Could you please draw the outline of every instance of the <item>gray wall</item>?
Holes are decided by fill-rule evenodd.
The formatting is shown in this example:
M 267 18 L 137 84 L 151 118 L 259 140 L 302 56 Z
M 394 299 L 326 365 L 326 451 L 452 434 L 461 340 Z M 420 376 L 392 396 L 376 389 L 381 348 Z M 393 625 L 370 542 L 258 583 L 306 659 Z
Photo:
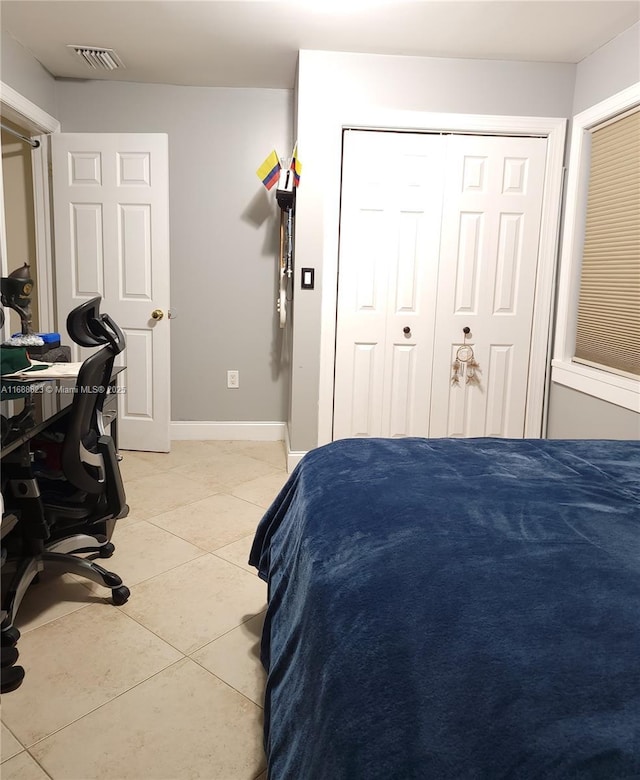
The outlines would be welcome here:
M 640 414 L 630 410 L 615 406 L 599 399 L 551 382 L 547 432 L 548 438 L 640 438 Z M 640 80 L 640 22 L 620 35 L 578 64 L 572 114 L 579 113 Z
M 337 251 L 337 222 L 329 213 L 339 194 L 341 121 L 348 123 L 357 112 L 384 110 L 563 117 L 571 116 L 575 73 L 575 65 L 424 58 L 302 51 L 299 56 L 297 121 L 300 158 L 304 166 L 297 204 L 296 242 L 296 263 L 317 268 L 315 291 L 301 291 L 296 277 L 293 341 L 291 413 L 289 422 L 291 447 L 294 451 L 309 450 L 318 444 L 319 399 L 321 331 L 323 322 L 335 317 L 335 310 L 323 309 L 321 283 L 324 258 Z
M 637 23 L 589 56 L 580 62 L 577 67 L 573 109 L 573 114 L 577 114 L 640 80 L 640 23 Z
M 57 118 L 55 95 L 55 80 L 45 68 L 5 30 L 2 30 L 0 56 L 0 79 L 47 113 Z
M 178 316 L 171 322 L 172 421 L 286 421 L 289 383 L 286 331 L 280 330 L 275 309 L 277 290 L 278 212 L 273 192 L 268 194 L 254 173 L 259 165 L 274 146 L 280 154 L 289 154 L 292 146 L 293 92 L 285 90 L 208 88 L 95 81 L 61 81 L 57 82 L 58 117 L 64 132 L 165 132 L 169 137 L 171 304 Z M 240 390 L 226 389 L 226 369 L 237 369 L 240 373 Z
M 553 384 L 552 401 L 549 412 L 548 438 L 559 439 L 640 439 L 640 416 L 622 407 L 603 401 L 561 385 Z

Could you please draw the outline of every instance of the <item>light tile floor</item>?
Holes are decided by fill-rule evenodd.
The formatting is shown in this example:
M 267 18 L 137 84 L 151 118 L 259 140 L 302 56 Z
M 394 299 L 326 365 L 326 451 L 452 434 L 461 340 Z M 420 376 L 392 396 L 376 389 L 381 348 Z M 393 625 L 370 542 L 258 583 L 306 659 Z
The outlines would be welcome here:
M 1 776 L 6 780 L 266 780 L 262 739 L 264 673 L 259 661 L 259 645 L 266 604 L 266 587 L 246 561 L 257 523 L 287 478 L 282 442 L 173 442 L 171 454 L 124 452 L 121 467 L 131 514 L 118 523 L 113 539 L 117 550 L 111 559 L 99 562 L 119 574 L 132 593 L 128 603 L 119 608 L 112 605 L 105 589 L 71 575 L 43 578 L 29 589 L 18 615 L 20 661 L 27 673 L 20 689 L 2 697 Z

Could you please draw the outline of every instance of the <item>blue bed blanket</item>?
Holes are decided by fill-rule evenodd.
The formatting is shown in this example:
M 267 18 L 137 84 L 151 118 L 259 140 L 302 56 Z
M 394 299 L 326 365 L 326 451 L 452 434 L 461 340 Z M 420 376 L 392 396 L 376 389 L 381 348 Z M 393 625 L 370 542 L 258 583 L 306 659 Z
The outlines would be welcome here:
M 258 526 L 250 559 L 268 585 L 268 607 L 262 642 L 262 660 L 268 674 L 265 699 L 265 740 L 270 780 L 384 780 L 640 778 L 640 442 L 467 439 L 347 440 L 320 447 L 304 457 Z

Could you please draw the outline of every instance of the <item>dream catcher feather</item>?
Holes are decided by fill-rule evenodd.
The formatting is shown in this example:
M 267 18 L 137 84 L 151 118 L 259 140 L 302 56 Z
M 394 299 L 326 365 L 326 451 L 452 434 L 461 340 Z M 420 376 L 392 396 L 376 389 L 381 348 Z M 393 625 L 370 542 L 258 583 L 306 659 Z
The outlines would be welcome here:
M 464 338 L 463 344 L 459 346 L 456 352 L 455 360 L 452 364 L 452 373 L 451 382 L 452 386 L 459 386 L 462 380 L 469 385 L 480 385 L 480 379 L 479 375 L 481 372 L 479 364 L 476 360 L 471 344 L 467 344 L 467 338 L 470 333 L 470 327 L 463 328 Z

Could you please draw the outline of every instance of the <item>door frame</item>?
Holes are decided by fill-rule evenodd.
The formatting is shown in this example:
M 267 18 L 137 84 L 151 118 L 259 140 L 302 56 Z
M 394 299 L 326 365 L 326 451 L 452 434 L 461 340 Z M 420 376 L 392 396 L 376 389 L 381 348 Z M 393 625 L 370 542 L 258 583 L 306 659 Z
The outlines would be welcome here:
M 40 146 L 32 150 L 32 171 L 33 181 L 37 282 L 36 288 L 38 303 L 39 327 L 42 332 L 54 331 L 56 326 L 55 311 L 51 217 L 51 208 L 49 184 L 49 163 L 50 159 L 48 134 L 60 132 L 61 126 L 59 121 L 4 82 L 0 81 L 0 108 L 3 116 L 27 130 L 32 137 L 40 142 Z M 2 276 L 7 276 L 7 258 L 4 199 L 4 186 L 0 167 L 0 264 Z
M 391 110 L 348 109 L 350 115 L 335 123 L 332 129 L 340 138 L 339 169 L 330 172 L 329 165 L 325 170 L 331 179 L 324 202 L 325 228 L 325 249 L 323 253 L 318 422 L 318 445 L 332 441 L 339 240 L 342 151 L 342 137 L 345 130 L 364 130 L 422 132 L 435 132 L 488 135 L 534 136 L 548 139 L 533 318 L 524 434 L 525 438 L 539 438 L 544 435 L 551 342 L 552 316 L 557 265 L 564 171 L 563 164 L 567 122 L 566 118 L 434 113 Z

